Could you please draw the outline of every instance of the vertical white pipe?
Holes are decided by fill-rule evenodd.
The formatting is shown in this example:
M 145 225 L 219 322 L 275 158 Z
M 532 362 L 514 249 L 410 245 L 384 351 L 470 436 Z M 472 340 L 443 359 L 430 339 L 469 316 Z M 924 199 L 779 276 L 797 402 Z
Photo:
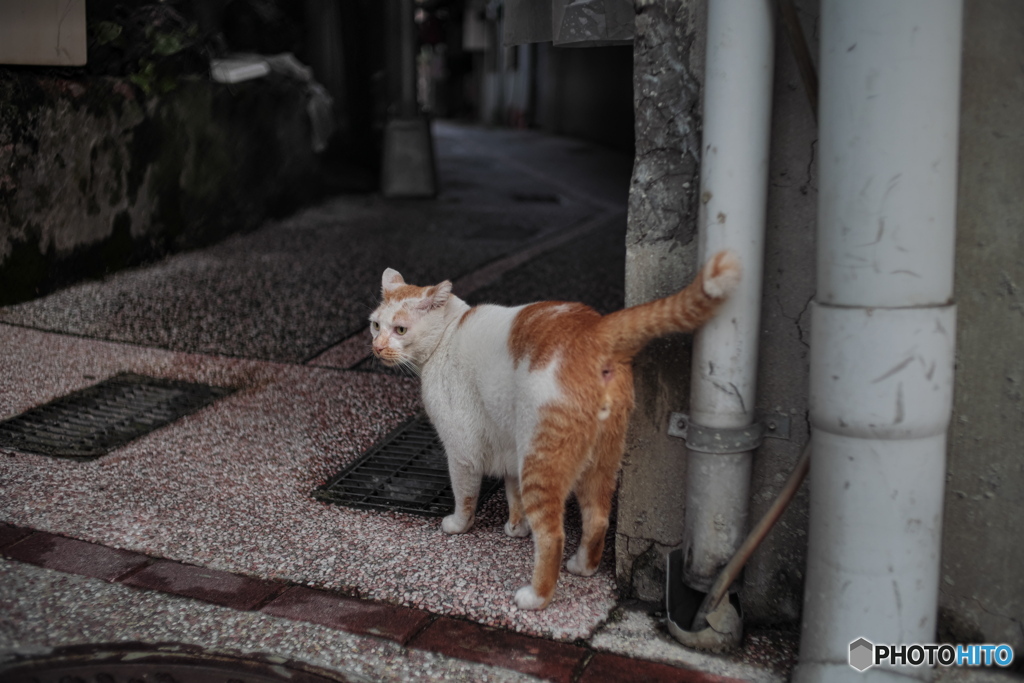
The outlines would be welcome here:
M 708 0 L 706 71 L 703 96 L 703 132 L 699 250 L 702 262 L 724 248 L 737 253 L 744 269 L 741 284 L 719 314 L 696 334 L 694 345 L 690 409 L 692 426 L 722 429 L 741 429 L 753 423 L 756 383 L 764 236 L 767 192 L 774 50 L 773 6 L 771 0 Z M 684 578 L 690 586 L 706 591 L 741 542 L 745 533 L 752 451 L 723 455 L 698 452 L 691 443 L 688 461 L 686 518 L 684 524 Z
M 935 642 L 947 426 L 951 415 L 956 311 L 952 302 L 962 0 L 822 0 L 818 255 L 818 292 L 812 314 L 810 402 L 814 449 L 811 470 L 811 517 L 800 661 L 793 678 L 797 681 L 879 681 L 929 677 L 929 667 L 874 667 L 861 674 L 848 665 L 850 643 L 860 638 L 887 645 Z

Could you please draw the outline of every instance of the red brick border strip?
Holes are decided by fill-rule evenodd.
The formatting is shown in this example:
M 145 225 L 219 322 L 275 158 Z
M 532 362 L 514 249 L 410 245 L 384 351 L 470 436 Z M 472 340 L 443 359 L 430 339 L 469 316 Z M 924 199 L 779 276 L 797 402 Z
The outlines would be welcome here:
M 389 639 L 405 645 L 431 621 L 431 614 L 422 610 L 388 604 L 376 603 L 294 585 L 262 608 L 262 612 L 275 616 L 293 620 L 309 622 L 361 635 L 371 635 Z
M 5 548 L 2 553 L 12 559 L 63 572 L 77 574 L 112 582 L 116 582 L 153 561 L 148 556 L 42 532 L 33 532 Z
M 32 530 L 3 523 L 0 523 L 0 550 L 9 546 L 21 540 L 34 532 Z
M 159 560 L 119 582 L 133 587 L 158 591 L 195 599 L 243 611 L 257 609 L 286 588 L 284 583 L 264 580 L 167 560 Z
M 596 652 L 586 647 L 529 636 L 448 617 L 436 617 L 427 611 L 353 598 L 327 592 L 160 559 L 0 522 L 0 553 L 11 559 L 58 571 L 83 575 L 146 590 L 155 590 L 241 610 L 253 610 L 286 619 L 309 622 L 356 634 L 386 638 L 415 649 L 430 651 L 456 658 L 510 669 L 561 683 L 611 683 L 642 680 L 654 683 L 730 683 L 732 679 L 658 663 Z
M 590 652 L 586 649 L 575 645 L 528 636 L 478 624 L 445 617 L 440 617 L 409 643 L 413 647 L 433 651 L 450 657 L 504 667 L 561 683 L 571 683 L 574 679 L 574 673 Z
M 578 680 L 578 683 L 605 683 L 609 681 L 643 681 L 647 683 L 733 683 L 736 679 L 691 670 L 687 670 L 660 663 L 634 659 L 606 653 L 596 653 Z

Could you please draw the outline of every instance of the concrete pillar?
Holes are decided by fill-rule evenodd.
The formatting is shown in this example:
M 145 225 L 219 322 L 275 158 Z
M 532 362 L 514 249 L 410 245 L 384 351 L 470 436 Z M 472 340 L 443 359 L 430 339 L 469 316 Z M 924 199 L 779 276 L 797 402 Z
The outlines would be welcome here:
M 633 305 L 673 293 L 689 282 L 696 272 L 700 144 L 700 96 L 704 57 L 704 2 L 638 0 L 634 52 L 634 97 L 636 156 L 630 191 L 626 264 L 626 305 Z M 622 593 L 653 601 L 663 600 L 665 580 L 665 558 L 669 550 L 681 544 L 684 506 L 682 487 L 685 476 L 685 443 L 667 435 L 669 413 L 684 408 L 688 402 L 690 341 L 688 336 L 653 342 L 635 361 L 637 408 L 632 418 L 620 487 L 616 544 L 616 572 Z

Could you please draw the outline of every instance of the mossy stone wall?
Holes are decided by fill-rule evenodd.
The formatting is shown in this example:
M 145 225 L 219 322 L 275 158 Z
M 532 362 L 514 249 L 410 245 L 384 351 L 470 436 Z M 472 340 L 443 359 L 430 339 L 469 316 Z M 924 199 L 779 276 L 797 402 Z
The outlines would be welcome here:
M 169 93 L 148 97 L 126 80 L 111 78 L 65 79 L 28 70 L 0 70 L 0 306 L 25 300 L 83 278 L 94 277 L 174 251 L 208 244 L 233 232 L 255 228 L 268 216 L 283 214 L 318 194 L 319 160 L 311 151 L 304 85 L 276 77 L 227 86 L 196 78 L 183 80 Z

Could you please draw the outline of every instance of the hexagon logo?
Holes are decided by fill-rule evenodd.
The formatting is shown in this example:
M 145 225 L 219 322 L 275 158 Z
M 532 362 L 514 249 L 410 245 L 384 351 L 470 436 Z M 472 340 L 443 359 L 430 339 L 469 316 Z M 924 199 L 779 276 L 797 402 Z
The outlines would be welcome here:
M 864 638 L 859 638 L 850 644 L 849 659 L 850 666 L 862 672 L 873 665 L 873 653 L 874 645 L 869 641 Z

